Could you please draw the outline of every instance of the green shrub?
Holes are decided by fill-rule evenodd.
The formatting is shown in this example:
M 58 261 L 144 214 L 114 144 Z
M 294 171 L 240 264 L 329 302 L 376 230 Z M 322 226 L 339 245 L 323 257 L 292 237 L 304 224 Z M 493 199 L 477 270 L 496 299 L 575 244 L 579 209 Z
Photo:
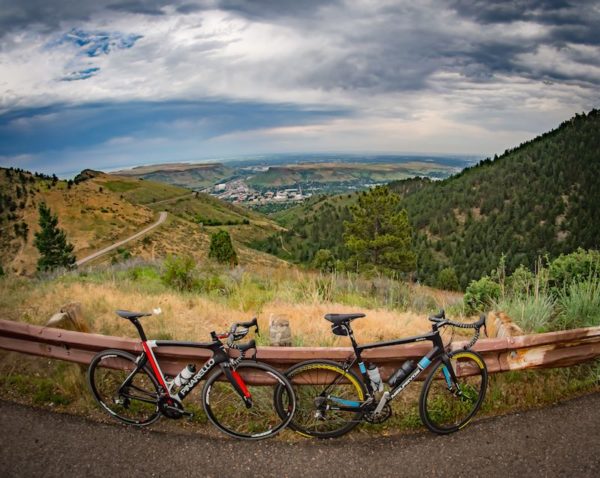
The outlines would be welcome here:
M 436 287 L 445 290 L 451 290 L 453 291 L 460 290 L 460 286 L 457 275 L 453 267 L 448 267 L 441 270 L 438 274 L 437 280 Z
M 483 311 L 499 299 L 501 291 L 500 285 L 487 276 L 485 276 L 476 281 L 472 281 L 467 288 L 464 297 L 465 310 L 468 314 Z
M 507 280 L 507 290 L 508 294 L 514 297 L 526 297 L 533 291 L 536 281 L 536 277 L 529 269 L 522 265 L 520 265 Z
M 199 292 L 202 292 L 208 294 L 212 292 L 216 292 L 220 295 L 226 295 L 229 291 L 228 287 L 222 279 L 217 275 L 205 275 L 197 278 L 195 285 Z
M 131 252 L 127 249 L 123 247 L 119 247 L 116 249 L 116 253 L 112 255 L 111 260 L 111 264 L 115 264 L 129 260 L 132 256 Z
M 231 238 L 228 232 L 224 230 L 221 230 L 216 233 L 211 235 L 211 239 L 209 253 L 209 257 L 216 260 L 221 263 L 227 263 L 233 266 L 238 264 L 238 259 L 232 243 Z
M 331 272 L 335 270 L 335 266 L 336 264 L 333 255 L 329 249 L 319 249 L 315 254 L 313 259 L 312 266 L 322 272 Z
M 127 275 L 130 279 L 134 281 L 145 282 L 153 282 L 160 278 L 159 274 L 156 267 L 145 265 L 147 266 L 139 266 L 133 267 L 127 270 Z
M 586 250 L 579 248 L 577 251 L 566 255 L 561 255 L 549 264 L 549 280 L 551 285 L 555 291 L 559 291 L 567 287 L 573 282 L 583 281 L 600 275 L 600 251 L 592 250 Z
M 547 331 L 552 327 L 552 321 L 555 304 L 554 298 L 548 294 L 543 293 L 536 295 L 531 295 L 507 297 L 495 303 L 494 308 L 505 313 L 526 332 L 531 333 L 537 333 Z
M 168 286 L 180 291 L 192 291 L 196 285 L 196 264 L 193 258 L 189 256 L 168 256 L 164 263 L 164 270 L 161 276 L 163 283 Z
M 561 329 L 567 329 L 600 325 L 600 278 L 595 278 L 590 280 L 579 282 L 573 282 L 559 293 L 558 306 L 559 312 L 556 322 L 556 328 Z

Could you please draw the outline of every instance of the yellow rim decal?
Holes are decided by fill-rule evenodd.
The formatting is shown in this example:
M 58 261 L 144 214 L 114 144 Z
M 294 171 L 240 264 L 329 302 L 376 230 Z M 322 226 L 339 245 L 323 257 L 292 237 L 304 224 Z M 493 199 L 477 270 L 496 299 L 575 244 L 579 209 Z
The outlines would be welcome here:
M 476 355 L 472 353 L 467 352 L 463 352 L 452 356 L 451 359 L 455 359 L 459 358 L 466 357 L 473 359 L 478 365 L 482 370 L 485 367 L 483 361 Z

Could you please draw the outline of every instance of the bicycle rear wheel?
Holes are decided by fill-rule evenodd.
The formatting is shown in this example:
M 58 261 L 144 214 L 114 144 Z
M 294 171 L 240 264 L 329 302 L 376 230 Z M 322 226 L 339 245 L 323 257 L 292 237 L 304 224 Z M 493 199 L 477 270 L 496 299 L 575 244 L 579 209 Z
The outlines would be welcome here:
M 364 401 L 367 392 L 361 380 L 351 370 L 345 371 L 338 363 L 331 361 L 315 360 L 300 363 L 286 371 L 286 375 L 291 382 L 296 398 L 296 411 L 289 427 L 302 435 L 319 438 L 331 438 L 338 437 L 350 431 L 360 423 L 363 413 L 359 411 L 348 411 L 331 409 L 340 406 L 357 406 Z
M 433 433 L 446 434 L 454 432 L 466 426 L 479 409 L 485 397 L 488 378 L 486 366 L 481 356 L 471 351 L 461 351 L 449 355 L 451 366 L 457 378 L 455 383 L 447 366 L 442 362 L 437 363 L 427 378 L 422 390 L 419 402 L 419 410 L 422 421 Z
M 135 356 L 123 351 L 110 349 L 101 352 L 93 358 L 88 369 L 87 377 L 90 389 L 96 401 L 113 417 L 128 424 L 139 425 L 148 425 L 161 417 L 158 406 L 159 386 L 155 378 L 147 367 L 138 368 Z
M 295 410 L 295 399 L 291 385 L 286 377 L 278 371 L 262 362 L 242 362 L 237 366 L 236 371 L 247 388 L 251 398 L 251 406 L 247 407 L 245 402 L 226 376 L 224 370 L 220 369 L 209 377 L 202 391 L 202 399 L 205 412 L 212 423 L 221 431 L 231 436 L 242 439 L 257 440 L 274 436 L 287 426 Z M 281 387 L 282 407 L 279 411 L 275 405 L 275 391 Z

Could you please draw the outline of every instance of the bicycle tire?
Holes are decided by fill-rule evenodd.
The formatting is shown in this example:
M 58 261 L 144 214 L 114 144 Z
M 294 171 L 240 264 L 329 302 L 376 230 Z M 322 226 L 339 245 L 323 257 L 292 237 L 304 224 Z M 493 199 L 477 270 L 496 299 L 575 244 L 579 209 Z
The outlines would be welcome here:
M 480 408 L 485 397 L 488 379 L 487 369 L 483 357 L 472 351 L 459 351 L 449 354 L 451 365 L 457 376 L 457 383 L 452 385 L 452 390 L 450 390 L 451 379 L 446 367 L 442 361 L 438 361 L 427 377 L 423 386 L 419 401 L 419 409 L 421 420 L 430 431 L 439 434 L 449 434 L 465 427 L 471 420 Z M 460 389 L 460 394 L 455 392 Z
M 226 377 L 224 370 L 220 369 L 209 377 L 202 391 L 202 403 L 207 416 L 212 423 L 221 431 L 236 438 L 251 440 L 259 440 L 274 436 L 286 427 L 292 418 L 295 408 L 295 399 L 290 382 L 282 373 L 270 366 L 263 363 L 251 361 L 240 362 L 236 369 L 249 391 L 252 399 L 252 406 L 248 409 L 244 401 Z M 286 412 L 281 411 L 275 404 L 275 391 L 281 388 L 282 401 Z
M 297 364 L 284 372 L 291 382 L 296 399 L 296 411 L 289 425 L 291 429 L 304 436 L 319 438 L 333 438 L 341 436 L 349 432 L 359 424 L 364 413 L 336 410 L 323 410 L 325 403 L 317 404 L 315 399 L 321 395 L 329 387 L 333 386 L 327 393 L 341 399 L 357 403 L 364 401 L 367 391 L 361 379 L 351 370 L 345 371 L 338 362 L 324 360 L 311 360 Z M 323 384 L 312 384 L 316 382 L 323 382 Z
M 87 377 L 88 384 L 95 399 L 111 416 L 125 423 L 140 426 L 148 425 L 156 421 L 161 415 L 158 407 L 159 391 L 159 384 L 150 370 L 145 366 L 138 370 L 133 376 L 131 374 L 137 369 L 136 357 L 124 351 L 115 349 L 108 349 L 94 356 L 88 368 Z M 121 390 L 121 386 L 129 378 L 131 384 Z

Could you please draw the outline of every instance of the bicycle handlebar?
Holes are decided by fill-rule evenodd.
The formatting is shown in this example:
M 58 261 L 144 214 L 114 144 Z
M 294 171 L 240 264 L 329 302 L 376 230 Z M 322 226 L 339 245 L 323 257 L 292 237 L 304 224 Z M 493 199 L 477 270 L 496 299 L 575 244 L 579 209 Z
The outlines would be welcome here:
M 224 339 L 228 339 L 227 343 L 229 347 L 234 348 L 241 350 L 240 346 L 234 346 L 233 343 L 242 339 L 248 334 L 250 327 L 255 327 L 255 333 L 259 335 L 259 330 L 257 318 L 253 318 L 252 321 L 236 323 L 232 324 L 229 331 L 221 333 L 211 332 L 211 336 L 213 340 Z M 244 350 L 246 350 L 252 347 L 248 347 Z M 255 343 L 252 341 L 248 343 Z
M 256 348 L 256 341 L 253 339 L 251 340 L 245 344 L 238 345 L 234 344 L 231 344 L 230 348 L 237 350 L 238 350 L 243 353 L 250 349 L 252 349 Z
M 429 317 L 430 321 L 434 322 L 434 329 L 448 325 L 459 328 L 471 329 L 475 329 L 474 337 L 471 340 L 464 348 L 466 350 L 471 348 L 479 338 L 480 330 L 483 325 L 484 331 L 487 337 L 486 315 L 482 314 L 479 320 L 475 322 L 469 323 L 455 322 L 445 318 L 445 311 L 442 309 L 439 313 L 433 316 Z

